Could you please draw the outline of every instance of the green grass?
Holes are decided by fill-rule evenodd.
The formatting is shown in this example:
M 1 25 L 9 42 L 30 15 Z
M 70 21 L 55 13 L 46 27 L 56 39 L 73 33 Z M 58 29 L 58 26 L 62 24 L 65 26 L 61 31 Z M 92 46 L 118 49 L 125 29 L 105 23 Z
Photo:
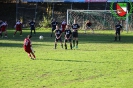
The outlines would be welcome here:
M 80 31 L 79 36 L 79 48 L 74 50 L 70 50 L 69 47 L 69 43 L 68 46 L 68 50 L 65 50 L 61 48 L 60 43 L 58 43 L 58 46 L 56 50 L 52 48 L 54 48 L 54 37 L 50 38 L 50 31 L 48 30 L 37 30 L 37 35 L 32 37 L 32 41 L 33 47 L 36 52 L 35 54 L 37 58 L 38 59 L 34 60 L 29 59 L 27 53 L 25 52 L 24 51 L 22 47 L 24 38 L 29 34 L 29 30 L 25 30 L 23 31 L 23 35 L 24 36 L 20 37 L 18 32 L 14 39 L 12 36 L 14 31 L 15 30 L 9 30 L 8 33 L 8 39 L 4 38 L 0 38 L 0 88 L 132 88 L 133 86 L 133 32 L 126 33 L 125 31 L 121 34 L 122 36 L 121 41 L 114 42 L 114 32 L 113 30 L 107 31 L 96 31 L 93 35 L 89 30 L 87 35 L 82 32 L 84 31 Z M 43 35 L 44 36 L 44 40 L 39 40 L 39 35 Z

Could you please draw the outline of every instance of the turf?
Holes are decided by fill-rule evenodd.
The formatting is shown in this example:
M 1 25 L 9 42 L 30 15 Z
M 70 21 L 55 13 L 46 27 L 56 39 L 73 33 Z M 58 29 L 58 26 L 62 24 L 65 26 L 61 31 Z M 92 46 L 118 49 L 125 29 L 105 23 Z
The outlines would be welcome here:
M 62 49 L 59 42 L 56 51 L 54 48 L 54 37 L 50 38 L 50 31 L 45 29 L 46 30 L 37 30 L 37 35 L 32 37 L 32 42 L 34 50 L 36 51 L 35 54 L 37 58 L 38 59 L 34 60 L 29 59 L 27 53 L 25 52 L 24 51 L 22 47 L 24 38 L 29 34 L 29 30 L 23 30 L 23 35 L 24 36 L 20 37 L 18 32 L 14 38 L 12 37 L 14 30 L 8 30 L 8 38 L 0 38 L 0 88 L 132 88 L 133 86 L 133 32 L 126 33 L 126 31 L 123 31 L 122 34 L 121 41 L 118 41 L 114 42 L 114 31 L 112 30 L 106 31 L 104 30 L 100 31 L 96 31 L 93 35 L 89 30 L 87 34 L 84 34 L 83 31 L 80 31 L 79 36 L 79 45 L 78 49 L 76 49 L 70 50 L 69 45 L 68 43 L 68 50 Z M 39 40 L 39 39 L 40 34 L 44 36 L 44 40 Z

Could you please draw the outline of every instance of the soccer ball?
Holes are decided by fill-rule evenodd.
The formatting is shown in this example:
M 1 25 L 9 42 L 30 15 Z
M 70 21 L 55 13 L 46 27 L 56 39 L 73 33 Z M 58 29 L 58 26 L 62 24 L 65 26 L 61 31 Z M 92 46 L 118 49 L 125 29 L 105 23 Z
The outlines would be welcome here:
M 43 38 L 42 34 L 40 37 L 39 35 L 39 39 L 42 40 Z

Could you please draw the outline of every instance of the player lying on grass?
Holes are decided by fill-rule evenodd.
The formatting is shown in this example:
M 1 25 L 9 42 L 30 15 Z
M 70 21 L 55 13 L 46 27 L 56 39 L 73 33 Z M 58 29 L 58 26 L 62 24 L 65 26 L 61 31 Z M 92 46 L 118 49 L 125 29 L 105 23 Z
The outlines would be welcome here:
M 65 34 L 65 40 L 64 41 L 65 49 L 67 49 L 67 45 L 66 42 L 69 41 L 71 50 L 72 48 L 72 44 L 71 40 L 72 34 L 71 30 L 70 25 L 66 25 Z
M 115 32 L 116 30 L 115 35 L 115 41 L 117 41 L 117 36 L 119 38 L 119 42 L 121 40 L 120 31 L 122 30 L 122 26 L 121 26 L 120 22 L 117 22 L 116 26 L 115 24 Z
M 31 59 L 36 59 L 36 57 L 34 53 L 35 51 L 34 52 L 32 47 L 31 40 L 30 40 L 32 36 L 30 35 L 27 36 L 27 38 L 24 39 L 24 44 L 23 44 L 23 47 L 25 51 L 26 52 L 28 53 L 28 55 Z M 31 56 L 31 54 L 33 55 Z M 33 56 L 33 57 L 32 57 Z
M 55 34 L 55 50 L 57 46 L 57 42 L 60 41 L 61 45 L 62 49 L 63 48 L 62 39 L 61 40 L 62 35 L 62 31 L 60 30 L 58 25 L 56 25 Z

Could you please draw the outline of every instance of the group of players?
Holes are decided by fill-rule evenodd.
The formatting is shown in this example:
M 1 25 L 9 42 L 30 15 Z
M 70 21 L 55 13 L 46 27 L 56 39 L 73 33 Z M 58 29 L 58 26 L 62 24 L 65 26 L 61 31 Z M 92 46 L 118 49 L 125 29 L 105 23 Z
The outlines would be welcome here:
M 78 25 L 76 19 L 74 19 L 74 23 L 71 25 L 67 24 L 65 21 L 65 19 L 61 24 L 61 28 L 59 28 L 59 26 L 58 21 L 57 23 L 55 19 L 54 19 L 51 24 L 52 28 L 51 38 L 53 34 L 53 31 L 55 31 L 55 50 L 57 47 L 57 42 L 60 41 L 61 42 L 61 46 L 63 49 L 62 36 L 64 32 L 64 45 L 66 50 L 67 48 L 67 42 L 69 42 L 70 44 L 70 49 L 74 48 L 78 48 L 78 29 L 80 28 L 79 23 Z M 72 40 L 73 38 L 73 45 L 72 47 L 72 42 L 71 42 Z M 71 30 L 72 28 L 72 32 Z
M 59 26 L 58 22 L 54 19 L 51 23 L 52 29 L 51 38 L 53 34 L 54 31 L 55 35 L 55 47 L 54 47 L 56 50 L 57 46 L 57 42 L 60 41 L 61 43 L 61 47 L 63 48 L 62 36 L 64 32 L 64 44 L 66 50 L 67 48 L 67 42 L 71 43 L 70 44 L 70 49 L 77 48 L 78 48 L 78 29 L 80 28 L 79 23 L 78 25 L 76 19 L 74 19 L 74 23 L 71 25 L 67 24 L 65 20 L 61 23 L 61 29 Z M 30 39 L 32 36 L 32 30 L 34 30 L 34 34 L 36 34 L 35 29 L 35 23 L 32 19 L 29 23 L 31 31 L 31 34 L 27 36 L 28 37 L 24 39 L 24 46 L 23 44 L 24 49 L 28 54 L 31 59 L 36 59 L 36 57 L 34 53 L 35 52 L 32 48 L 31 42 Z M 6 29 L 8 25 L 6 21 L 5 22 L 1 20 L 0 21 L 0 36 L 3 37 L 2 34 L 3 33 L 5 33 L 5 37 L 7 37 L 7 33 Z M 116 32 L 115 33 L 115 41 L 117 41 L 117 37 L 119 38 L 119 42 L 121 40 L 120 33 L 120 32 L 122 28 L 122 25 L 121 27 L 120 22 L 116 22 L 118 23 L 115 25 L 116 30 L 115 28 Z M 18 31 L 20 31 L 20 37 L 22 34 L 22 22 L 21 24 L 20 20 L 18 20 L 15 25 L 16 31 L 14 33 L 13 38 L 17 32 Z M 90 21 L 88 20 L 85 25 L 86 25 L 85 34 L 86 32 L 86 31 L 89 27 L 93 32 L 94 34 L 94 30 L 91 28 L 91 24 L 92 25 Z M 73 45 L 71 41 L 73 40 Z
M 3 32 L 5 36 L 4 37 L 7 38 L 7 30 L 6 30 L 8 26 L 7 22 L 5 21 L 0 20 L 0 36 L 3 38 Z M 13 35 L 14 38 L 18 30 L 20 32 L 20 36 L 22 36 L 22 22 L 21 24 L 20 20 L 18 20 L 15 25 L 15 29 L 16 29 Z M 29 24 L 31 31 L 31 36 L 32 34 L 32 30 L 34 30 L 34 34 L 36 34 L 35 29 L 35 23 L 32 19 L 29 23 Z

